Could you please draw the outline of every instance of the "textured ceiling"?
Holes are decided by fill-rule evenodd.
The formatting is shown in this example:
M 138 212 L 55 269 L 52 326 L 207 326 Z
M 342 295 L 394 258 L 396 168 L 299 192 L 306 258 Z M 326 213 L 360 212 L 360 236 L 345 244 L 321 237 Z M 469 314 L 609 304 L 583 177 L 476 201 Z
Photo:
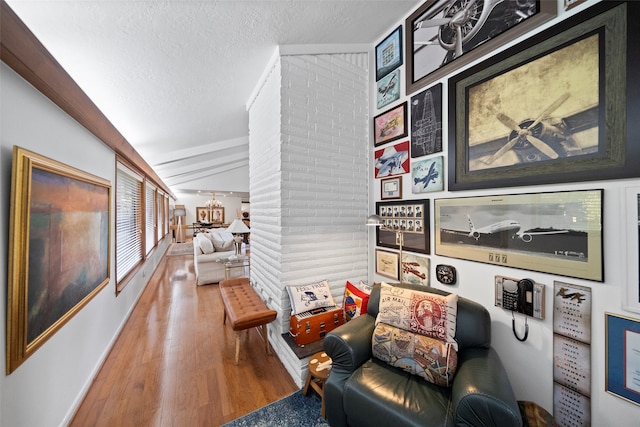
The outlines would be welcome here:
M 60 1 L 6 0 L 9 5 L 84 91 L 175 193 L 201 190 L 207 192 L 248 192 L 248 114 L 245 106 L 277 46 L 293 47 L 297 50 L 313 52 L 319 46 L 367 45 L 370 49 L 405 16 L 422 2 L 414 0 L 332 1 L 328 0 L 184 1 L 156 0 L 84 0 Z

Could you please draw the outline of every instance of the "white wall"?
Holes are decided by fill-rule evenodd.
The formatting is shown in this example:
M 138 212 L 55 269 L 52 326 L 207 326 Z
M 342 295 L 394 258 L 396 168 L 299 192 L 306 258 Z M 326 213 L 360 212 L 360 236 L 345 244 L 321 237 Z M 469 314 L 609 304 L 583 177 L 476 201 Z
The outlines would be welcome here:
M 66 424 L 79 404 L 123 324 L 167 246 L 169 239 L 165 239 L 154 253 L 154 259 L 145 266 L 119 296 L 115 297 L 115 263 L 111 262 L 110 283 L 17 369 L 9 375 L 0 375 L 0 425 L 15 427 L 54 426 Z M 2 91 L 0 110 L 0 157 L 1 171 L 0 192 L 2 196 L 0 203 L 0 277 L 3 291 L 7 289 L 7 267 L 12 147 L 16 145 L 109 180 L 113 186 L 115 182 L 115 156 L 112 151 L 6 66 L 3 62 L 0 66 L 0 84 Z M 6 341 L 6 291 L 0 292 L 0 343 Z M 111 260 L 115 259 L 115 234 L 111 232 Z M 4 367 L 6 363 L 5 350 L 0 355 L 0 364 Z M 114 227 L 115 219 L 112 214 L 111 231 Z
M 294 380 L 301 385 L 306 375 L 306 361 L 297 358 L 279 335 L 289 330 L 290 302 L 284 286 L 312 284 L 326 278 L 331 285 L 334 298 L 341 303 L 346 280 L 359 281 L 367 276 L 367 236 L 364 224 L 367 215 L 368 195 L 367 163 L 368 143 L 368 54 L 325 54 L 321 55 L 283 55 L 269 69 L 258 95 L 250 109 L 250 179 L 252 242 L 252 278 L 270 307 L 278 311 L 278 318 L 270 327 L 270 341 Z
M 501 188 L 473 191 L 439 192 L 411 194 L 411 175 L 403 175 L 404 199 L 430 199 L 433 213 L 433 199 L 440 198 L 590 189 L 604 189 L 603 233 L 604 239 L 605 281 L 601 283 L 431 255 L 431 284 L 436 287 L 458 293 L 483 305 L 489 310 L 492 318 L 492 341 L 507 368 L 517 399 L 536 402 L 553 414 L 553 292 L 554 280 L 590 287 L 592 294 L 592 339 L 591 350 L 592 386 L 592 426 L 639 426 L 640 407 L 605 392 L 605 312 L 611 312 L 640 319 L 640 314 L 622 310 L 622 300 L 625 288 L 627 266 L 626 243 L 627 235 L 636 231 L 623 229 L 626 219 L 623 199 L 626 186 L 640 186 L 640 179 L 634 179 L 523 187 Z M 497 275 L 521 278 L 527 277 L 546 285 L 546 316 L 544 320 L 529 319 L 529 339 L 525 342 L 519 342 L 512 333 L 511 312 L 494 306 L 494 277 Z M 434 267 L 440 263 L 455 265 L 458 272 L 458 283 L 453 287 L 448 287 L 436 281 Z M 447 77 L 433 83 L 443 82 L 443 141 L 445 158 L 452 154 L 447 152 Z M 403 69 L 401 99 L 379 111 L 375 107 L 375 95 L 371 100 L 372 117 L 420 92 L 405 94 L 404 89 L 404 73 Z M 370 196 L 371 200 L 370 209 L 375 211 L 375 201 L 380 200 L 380 180 L 371 178 Z M 576 11 L 564 12 L 564 1 L 558 1 L 559 16 L 551 22 L 539 28 L 536 32 L 562 20 Z M 377 281 L 389 279 L 375 275 L 370 261 L 370 276 Z M 382 34 L 378 43 L 400 24 L 404 24 L 404 20 L 388 29 L 388 33 Z M 523 316 L 517 316 L 517 328 L 524 328 Z M 579 7 L 576 12 L 597 2 L 591 1 Z M 375 240 L 370 247 L 370 260 L 372 260 L 375 246 Z M 432 225 L 431 253 L 435 253 Z M 375 94 L 375 82 L 372 78 L 371 93 Z

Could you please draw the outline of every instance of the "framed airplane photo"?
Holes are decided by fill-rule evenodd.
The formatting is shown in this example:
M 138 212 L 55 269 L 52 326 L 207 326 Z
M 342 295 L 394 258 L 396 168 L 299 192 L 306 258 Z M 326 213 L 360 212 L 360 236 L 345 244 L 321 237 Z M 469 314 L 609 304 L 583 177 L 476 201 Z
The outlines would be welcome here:
M 576 191 L 436 199 L 434 211 L 435 254 L 439 255 L 497 265 L 591 280 L 600 282 L 604 280 L 602 213 L 603 190 Z
M 454 0 L 427 0 L 405 20 L 406 36 L 406 94 L 412 93 L 465 65 L 472 62 L 544 23 L 557 15 L 557 2 L 553 0 L 496 1 L 492 0 L 464 1 Z

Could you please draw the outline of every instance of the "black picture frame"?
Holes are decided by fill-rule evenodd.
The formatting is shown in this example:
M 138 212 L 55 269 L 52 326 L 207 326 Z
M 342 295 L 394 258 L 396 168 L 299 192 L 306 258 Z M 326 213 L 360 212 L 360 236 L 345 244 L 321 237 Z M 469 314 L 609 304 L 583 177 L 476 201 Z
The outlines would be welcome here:
M 640 61 L 637 55 L 630 54 L 636 49 L 632 44 L 640 38 L 640 31 L 635 24 L 640 18 L 640 5 L 632 2 L 602 2 L 523 42 L 449 79 L 449 190 L 460 190 L 627 178 L 640 176 L 640 145 L 637 138 L 640 133 L 640 121 L 632 119 L 640 116 L 640 90 L 634 80 L 640 73 Z M 521 70 L 522 65 L 533 67 L 561 50 L 588 44 L 590 40 L 595 40 L 598 51 L 598 71 L 597 106 L 572 113 L 567 110 L 569 103 L 564 102 L 552 86 L 555 81 L 545 80 L 546 72 L 539 80 L 535 74 L 523 75 L 521 81 L 537 81 L 528 92 L 513 84 L 513 90 L 518 92 L 518 103 L 526 106 L 537 105 L 529 116 L 517 115 L 505 100 L 503 104 L 486 92 L 489 84 Z M 510 165 L 493 167 L 491 158 L 498 150 L 516 139 L 504 123 L 510 121 L 521 128 L 529 126 L 534 137 L 553 149 L 558 158 L 552 159 L 535 147 L 528 136 L 526 143 L 519 140 L 514 146 L 523 149 L 522 154 L 515 154 L 521 160 Z M 473 135 L 481 134 L 482 127 L 473 124 L 474 97 L 484 96 L 484 103 L 475 103 L 496 114 L 484 115 L 482 125 L 488 128 L 492 126 L 502 131 L 501 136 L 478 144 Z M 574 147 L 581 147 L 576 137 L 590 131 L 589 124 L 597 121 L 597 147 L 568 154 Z M 569 99 L 583 92 L 575 88 L 565 94 Z M 535 95 L 536 91 L 548 94 L 548 99 L 543 102 Z M 500 97 L 510 89 L 501 81 Z M 554 125 L 557 132 L 549 137 L 548 131 L 555 129 L 546 125 Z M 572 76 L 576 73 L 574 61 L 570 65 Z M 564 77 L 569 86 L 571 77 L 566 73 Z M 508 116 L 506 120 L 497 119 L 500 114 Z M 483 162 L 491 166 L 480 168 Z
M 396 239 L 397 234 L 393 226 L 388 227 L 388 221 L 413 221 L 413 231 L 407 231 L 403 232 L 403 251 L 415 252 L 425 254 L 430 254 L 430 203 L 429 199 L 419 199 L 415 200 L 402 200 L 390 202 L 376 202 L 376 214 L 380 216 L 383 220 L 385 227 L 377 227 L 376 232 L 376 245 L 394 249 L 399 249 Z M 397 211 L 393 208 L 397 208 L 398 214 L 393 214 Z M 386 215 L 388 211 L 391 215 Z M 404 214 L 400 213 L 404 210 Z
M 442 134 L 442 84 L 439 83 L 411 97 L 411 158 L 416 158 L 431 154 L 442 152 L 443 147 Z
M 378 146 L 407 137 L 408 133 L 408 125 L 407 102 L 403 102 L 375 116 L 373 120 L 373 126 L 374 146 Z
M 381 42 L 375 47 L 376 73 L 376 81 L 381 79 L 394 70 L 403 64 L 403 47 L 402 26 L 400 25 L 393 31 Z
M 603 219 L 603 189 L 520 194 L 508 194 L 439 199 L 434 200 L 434 231 L 435 251 L 437 255 L 502 266 L 578 278 L 600 282 L 604 282 Z
M 551 19 L 557 15 L 557 2 L 553 0 L 528 0 L 527 2 L 480 0 L 468 4 L 475 7 L 464 27 L 462 54 L 455 57 L 455 43 L 439 43 L 438 38 L 442 31 L 444 41 L 447 35 L 456 34 L 447 23 L 431 26 L 420 24 L 422 20 L 439 19 L 456 14 L 459 10 L 460 2 L 455 0 L 427 0 L 405 20 L 406 39 L 406 80 L 406 93 L 409 94 L 422 88 L 491 52 Z

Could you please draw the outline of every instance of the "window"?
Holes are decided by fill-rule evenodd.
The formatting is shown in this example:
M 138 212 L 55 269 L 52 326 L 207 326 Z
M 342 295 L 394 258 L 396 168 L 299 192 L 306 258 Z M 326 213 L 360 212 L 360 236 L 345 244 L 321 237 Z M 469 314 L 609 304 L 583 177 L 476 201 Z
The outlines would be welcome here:
M 155 245 L 156 239 L 155 234 L 156 226 L 155 201 L 156 190 L 154 186 L 148 183 L 145 186 L 145 242 L 146 254 L 149 254 Z
M 142 214 L 141 210 L 142 198 L 142 177 L 132 171 L 118 161 L 117 165 L 116 188 L 116 267 L 117 291 L 121 291 L 120 284 L 121 280 L 135 267 L 142 261 Z

